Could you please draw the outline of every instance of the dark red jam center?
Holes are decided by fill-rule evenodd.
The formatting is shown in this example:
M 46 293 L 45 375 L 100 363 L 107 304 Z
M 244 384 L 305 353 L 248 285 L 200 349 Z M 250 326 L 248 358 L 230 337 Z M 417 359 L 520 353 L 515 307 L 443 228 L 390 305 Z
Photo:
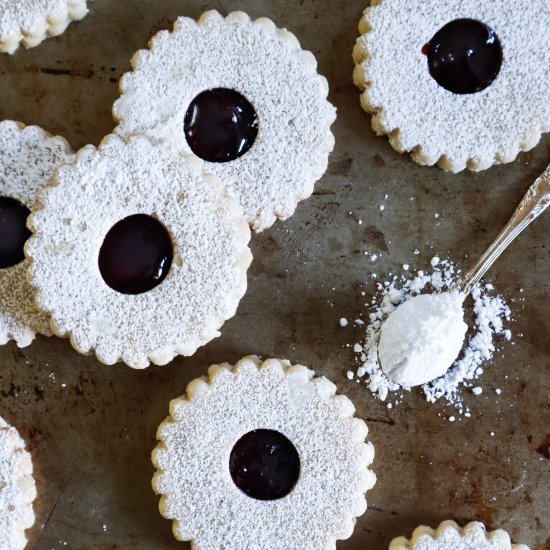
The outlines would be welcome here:
M 203 160 L 211 162 L 226 162 L 234 160 L 245 154 L 252 146 L 258 134 L 258 120 L 254 108 L 244 96 L 234 90 L 223 88 L 217 88 L 202 92 L 193 100 L 186 113 L 184 121 L 184 130 L 186 139 L 193 153 Z
M 10 268 L 24 260 L 24 245 L 31 233 L 26 226 L 26 221 L 31 211 L 18 201 L 12 198 L 6 197 L 0 197 L 0 269 Z
M 458 19 L 448 23 L 439 30 L 422 50 L 427 55 L 430 74 L 440 86 L 456 94 L 472 94 L 483 90 L 492 84 L 499 74 L 503 59 L 503 52 L 499 38 L 491 28 L 479 21 L 471 19 Z
M 149 215 L 137 214 L 128 217 L 115 224 L 108 232 L 100 249 L 98 261 L 100 272 L 107 285 L 116 291 L 125 294 L 138 294 L 146 292 L 154 288 L 162 282 L 170 270 L 173 257 L 173 247 L 171 238 L 166 229 L 159 221 Z
M 284 497 L 290 493 L 298 480 L 300 473 L 300 461 L 298 453 L 293 444 L 283 435 L 276 431 L 264 429 L 258 429 L 245 434 L 235 445 L 231 452 L 229 463 L 230 473 L 236 486 L 247 495 L 258 500 L 275 500 Z

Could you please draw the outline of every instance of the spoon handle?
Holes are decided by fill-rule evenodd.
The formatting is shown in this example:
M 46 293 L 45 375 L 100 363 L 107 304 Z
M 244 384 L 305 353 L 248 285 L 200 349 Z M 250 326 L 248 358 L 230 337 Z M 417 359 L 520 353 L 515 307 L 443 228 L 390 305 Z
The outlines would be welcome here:
M 512 217 L 499 235 L 475 265 L 458 281 L 457 288 L 466 295 L 470 293 L 473 287 L 483 276 L 512 241 L 550 205 L 550 164 L 531 186 L 518 206 Z

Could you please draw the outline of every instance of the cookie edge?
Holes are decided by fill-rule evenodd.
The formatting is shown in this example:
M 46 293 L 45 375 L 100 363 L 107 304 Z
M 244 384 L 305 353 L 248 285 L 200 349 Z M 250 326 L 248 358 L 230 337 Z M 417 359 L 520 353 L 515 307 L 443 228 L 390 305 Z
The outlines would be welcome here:
M 389 550 L 413 550 L 416 543 L 421 536 L 429 536 L 436 542 L 444 533 L 450 530 L 454 530 L 462 537 L 469 531 L 480 530 L 484 532 L 488 542 L 497 539 L 501 539 L 504 544 L 508 544 L 510 550 L 530 550 L 528 546 L 521 544 L 512 544 L 509 535 L 501 529 L 493 531 L 487 531 L 485 527 L 481 522 L 473 521 L 467 524 L 462 529 L 454 520 L 446 520 L 439 524 L 439 526 L 435 529 L 422 525 L 414 529 L 412 534 L 410 540 L 403 536 L 393 539 L 390 543 Z
M 57 17 L 48 13 L 36 21 L 32 30 L 24 29 L 22 24 L 7 35 L 0 36 L 0 52 L 14 54 L 21 44 L 28 49 L 38 46 L 42 42 L 47 38 L 61 35 L 67 28 L 71 22 L 83 19 L 88 14 L 87 0 L 66 0 L 66 13 L 65 17 Z

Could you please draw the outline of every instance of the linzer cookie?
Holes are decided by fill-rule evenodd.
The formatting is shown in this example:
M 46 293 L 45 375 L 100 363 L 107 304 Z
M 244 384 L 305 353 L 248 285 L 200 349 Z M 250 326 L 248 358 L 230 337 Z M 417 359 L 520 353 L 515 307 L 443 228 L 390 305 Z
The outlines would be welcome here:
M 422 526 L 415 529 L 410 540 L 403 537 L 395 539 L 390 543 L 389 550 L 530 550 L 527 546 L 520 544 L 512 544 L 509 535 L 501 529 L 491 532 L 487 531 L 481 522 L 472 522 L 461 528 L 453 521 L 445 521 L 435 530 L 428 527 Z
M 98 148 L 87 146 L 78 152 L 74 164 L 62 168 L 41 196 L 42 207 L 28 220 L 35 233 L 27 244 L 30 280 L 37 289 L 37 305 L 50 315 L 52 329 L 57 335 L 69 337 L 76 350 L 85 354 L 94 352 L 99 360 L 110 365 L 120 360 L 135 368 L 168 363 L 176 354 L 189 355 L 218 335 L 223 322 L 233 315 L 246 289 L 246 272 L 252 258 L 248 245 L 250 231 L 236 201 L 223 195 L 218 178 L 203 173 L 201 160 L 179 154 L 168 144 L 152 144 L 146 137 L 138 136 L 127 141 L 111 134 Z
M 194 154 L 204 160 L 206 170 L 218 176 L 230 194 L 240 202 L 251 227 L 259 231 L 272 225 L 277 218 L 285 219 L 293 213 L 298 202 L 310 196 L 316 181 L 323 175 L 335 140 L 329 128 L 335 119 L 335 108 L 327 101 L 328 85 L 326 79 L 317 73 L 315 56 L 301 49 L 297 38 L 285 29 L 278 29 L 271 20 L 264 18 L 253 21 L 243 12 L 231 13 L 225 18 L 215 11 L 208 11 L 197 21 L 184 17 L 178 18 L 172 32 L 162 31 L 151 39 L 149 50 L 138 51 L 132 59 L 133 70 L 121 79 L 121 97 L 115 103 L 113 113 L 119 125 L 115 132 L 123 136 L 143 133 L 157 139 L 168 140 L 181 151 Z
M 375 453 L 372 444 L 365 442 L 367 427 L 363 421 L 353 417 L 354 407 L 349 399 L 336 393 L 336 387 L 325 378 L 315 378 L 312 370 L 277 359 L 261 361 L 256 357 L 246 357 L 233 366 L 225 364 L 210 367 L 207 377 L 194 380 L 188 385 L 186 395 L 170 402 L 170 415 L 158 428 L 159 444 L 153 453 L 153 462 L 157 470 L 153 480 L 153 489 L 161 496 L 160 513 L 173 521 L 173 531 L 177 540 L 190 540 L 193 548 L 237 550 L 250 549 L 275 550 L 308 550 L 335 549 L 337 540 L 351 537 L 356 518 L 366 511 L 365 492 L 373 487 L 376 479 L 370 468 Z
M 68 142 L 60 137 L 54 137 L 36 126 L 28 126 L 12 121 L 2 121 L 0 125 L 0 346 L 13 339 L 19 347 L 29 346 L 37 333 L 51 335 L 48 316 L 38 310 L 34 302 L 34 290 L 27 280 L 27 262 L 24 255 L 24 245 L 30 234 L 26 224 L 30 212 L 36 208 L 38 193 L 45 186 L 55 170 L 62 165 L 72 161 L 73 155 Z
M 87 13 L 87 0 L 0 0 L 0 52 L 14 53 L 21 43 L 28 49 L 36 46 L 49 36 L 56 36 L 63 33 L 71 21 L 82 19 Z
M 488 2 L 443 0 L 437 1 L 379 0 L 366 10 L 358 28 L 361 34 L 353 51 L 355 63 L 354 82 L 362 90 L 361 103 L 366 111 L 373 114 L 372 127 L 376 133 L 388 135 L 392 146 L 400 152 L 409 152 L 416 162 L 427 165 L 437 164 L 444 169 L 457 172 L 466 168 L 477 171 L 514 160 L 519 152 L 531 149 L 539 142 L 542 133 L 550 130 L 550 89 L 548 85 L 550 6 L 547 0 L 521 0 L 512 3 L 506 0 L 495 0 Z
M 25 443 L 19 435 L 16 429 L 9 425 L 0 417 L 0 549 L 5 550 L 23 550 L 28 542 L 24 532 L 34 524 L 35 516 L 32 505 L 36 495 L 36 489 L 33 477 L 33 468 L 30 454 L 25 449 Z

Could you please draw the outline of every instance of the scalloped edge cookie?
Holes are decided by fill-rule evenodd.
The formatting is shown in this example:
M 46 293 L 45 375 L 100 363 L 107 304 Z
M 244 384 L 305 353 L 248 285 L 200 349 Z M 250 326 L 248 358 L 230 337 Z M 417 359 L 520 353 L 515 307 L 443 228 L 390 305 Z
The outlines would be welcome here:
M 160 425 L 157 433 L 158 445 L 151 455 L 156 471 L 152 483 L 154 491 L 161 496 L 159 510 L 165 518 L 173 520 L 173 535 L 179 540 L 190 540 L 194 549 L 224 548 L 228 550 L 262 549 L 267 550 L 326 550 L 335 548 L 336 541 L 350 537 L 357 517 L 366 511 L 365 493 L 375 485 L 376 477 L 369 467 L 374 459 L 374 448 L 370 442 L 365 442 L 368 432 L 365 422 L 354 417 L 355 408 L 347 397 L 336 394 L 336 386 L 323 377 L 315 378 L 313 370 L 278 359 L 261 360 L 249 355 L 233 366 L 226 363 L 210 366 L 207 377 L 195 379 L 188 384 L 185 395 L 170 402 L 170 416 Z M 243 435 L 257 429 L 271 429 L 283 434 L 293 443 L 300 457 L 301 465 L 300 477 L 291 492 L 281 499 L 267 501 L 251 498 L 234 484 L 229 471 L 229 456 L 234 445 Z
M 131 62 L 133 70 L 123 76 L 120 82 L 121 97 L 113 104 L 113 115 L 118 124 L 115 132 L 124 137 L 140 132 L 158 140 L 166 140 L 185 153 L 193 153 L 184 136 L 184 117 L 192 100 L 204 90 L 221 87 L 233 89 L 245 96 L 258 114 L 258 135 L 250 150 L 235 160 L 219 163 L 205 162 L 205 169 L 219 177 L 229 193 L 239 201 L 252 228 L 258 231 L 268 228 L 278 219 L 286 219 L 294 213 L 298 203 L 312 195 L 315 183 L 326 171 L 329 154 L 334 146 L 334 137 L 330 128 L 336 117 L 335 108 L 327 101 L 328 85 L 327 79 L 317 73 L 317 61 L 312 53 L 301 49 L 298 39 L 286 29 L 278 29 L 273 21 L 264 17 L 253 21 L 244 12 L 232 12 L 225 18 L 213 9 L 202 14 L 198 21 L 185 17 L 177 18 L 172 31 L 162 30 L 149 41 L 149 49 L 136 52 Z
M 32 527 L 35 521 L 35 516 L 32 504 L 36 497 L 36 487 L 33 475 L 33 468 L 31 456 L 25 447 L 25 443 L 15 428 L 9 425 L 4 419 L 0 417 L 0 547 L 4 550 L 23 550 L 28 542 L 24 531 Z
M 360 35 L 353 50 L 354 68 L 353 81 L 361 91 L 361 107 L 372 116 L 372 128 L 377 135 L 388 135 L 391 146 L 399 152 L 409 152 L 414 161 L 422 165 L 436 165 L 445 170 L 455 172 L 464 170 L 481 171 L 497 164 L 512 162 L 520 152 L 532 149 L 540 140 L 542 133 L 550 131 L 550 90 L 546 68 L 550 60 L 549 53 L 550 4 L 545 0 L 523 0 L 513 3 L 501 0 L 491 2 L 442 0 L 435 2 L 396 0 L 375 0 L 365 11 L 359 25 Z M 498 35 L 504 51 L 504 60 L 499 75 L 489 87 L 478 93 L 462 95 L 453 93 L 443 88 L 431 77 L 423 47 L 445 23 L 458 18 L 471 18 L 479 20 L 490 26 Z
M 54 136 L 36 126 L 27 126 L 19 122 L 5 120 L 0 123 L 0 197 L 7 197 L 17 200 L 23 204 L 32 212 L 37 206 L 39 192 L 47 185 L 50 178 L 60 166 L 72 162 L 74 154 L 68 142 L 60 136 Z M 51 337 L 49 317 L 39 310 L 35 303 L 34 289 L 27 280 L 28 260 L 24 259 L 19 264 L 0 270 L 0 346 L 12 340 L 20 347 L 25 347 L 31 344 L 37 333 Z
M 0 52 L 12 54 L 17 50 L 20 44 L 27 48 L 35 47 L 48 37 L 60 36 L 72 21 L 80 20 L 84 18 L 88 12 L 87 5 L 87 0 L 42 0 L 43 6 L 36 5 L 37 1 L 33 1 L 34 6 L 29 9 L 29 13 L 25 13 L 26 10 L 20 11 L 25 0 L 0 0 L 0 8 L 4 8 L 4 14 L 0 13 Z M 7 3 L 12 6 L 13 13 L 2 5 Z M 12 20 L 4 21 L 8 16 Z M 14 9 L 13 3 L 18 4 Z
M 99 361 L 110 365 L 121 361 L 134 368 L 145 368 L 152 362 L 158 365 L 166 364 L 177 355 L 190 355 L 220 334 L 219 330 L 225 321 L 234 315 L 247 286 L 247 270 L 253 257 L 248 246 L 250 230 L 236 201 L 225 195 L 218 178 L 204 173 L 202 163 L 195 157 L 179 154 L 167 143 L 153 143 L 143 135 L 125 139 L 109 134 L 98 147 L 86 146 L 77 153 L 73 164 L 62 167 L 40 196 L 40 205 L 29 218 L 28 226 L 34 233 L 24 246 L 29 262 L 28 272 L 31 284 L 37 289 L 36 302 L 38 307 L 49 314 L 52 331 L 58 336 L 69 337 L 74 348 L 85 356 L 94 352 Z M 162 283 L 147 292 L 131 295 L 115 291 L 104 282 L 98 264 L 99 251 L 109 230 L 119 221 L 135 214 L 145 214 L 157 218 L 167 229 L 173 241 L 173 260 L 169 271 Z
M 469 523 L 462 528 L 454 521 L 448 520 L 443 522 L 435 529 L 425 526 L 419 526 L 413 531 L 410 541 L 404 537 L 395 538 L 389 545 L 389 550 L 530 550 L 527 546 L 520 544 L 512 544 L 509 535 L 500 529 L 489 533 L 481 522 L 474 521 Z M 474 537 L 469 546 L 467 538 Z M 479 547 L 480 542 L 487 542 Z M 449 537 L 455 539 L 450 541 Z

